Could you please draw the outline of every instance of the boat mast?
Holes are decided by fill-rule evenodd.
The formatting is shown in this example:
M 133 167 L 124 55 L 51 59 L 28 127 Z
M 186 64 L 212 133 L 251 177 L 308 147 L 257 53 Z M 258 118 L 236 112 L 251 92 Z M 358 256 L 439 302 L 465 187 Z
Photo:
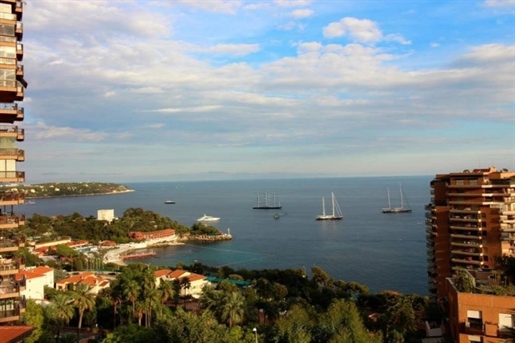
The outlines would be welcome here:
M 388 204 L 388 209 L 391 209 L 391 205 L 390 196 L 389 188 L 387 188 Z
M 325 200 L 323 196 L 322 198 L 323 211 L 322 215 L 324 216 L 326 215 L 325 208 Z
M 404 208 L 403 203 L 403 196 L 402 187 L 400 183 L 399 186 L 400 191 L 401 205 L 401 209 Z
M 332 216 L 335 217 L 335 198 L 334 193 L 331 193 L 332 197 Z

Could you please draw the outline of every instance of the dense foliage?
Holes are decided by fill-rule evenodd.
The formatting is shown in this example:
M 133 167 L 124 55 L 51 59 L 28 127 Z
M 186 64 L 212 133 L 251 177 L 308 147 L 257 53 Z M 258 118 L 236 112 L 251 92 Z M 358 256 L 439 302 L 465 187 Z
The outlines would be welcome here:
M 188 297 L 180 296 L 182 290 L 189 287 L 188 279 L 169 281 L 163 280 L 157 285 L 154 275 L 155 268 L 142 264 L 131 264 L 123 269 L 113 282 L 111 287 L 102 291 L 94 300 L 87 295 L 86 289 L 78 288 L 72 291 L 58 291 L 48 292 L 53 304 L 45 308 L 32 304 L 28 308 L 24 318 L 30 323 L 38 324 L 41 329 L 34 333 L 41 342 L 47 342 L 46 338 L 61 334 L 65 325 L 98 327 L 104 334 L 106 343 L 171 342 L 254 343 L 256 338 L 261 342 L 287 343 L 291 342 L 350 343 L 394 343 L 418 341 L 423 333 L 423 320 L 441 320 L 442 318 L 430 318 L 425 315 L 433 305 L 428 299 L 415 295 L 404 295 L 393 292 L 370 293 L 366 287 L 355 283 L 332 279 L 326 272 L 317 267 L 311 268 L 311 278 L 302 270 L 266 270 L 240 271 L 227 268 L 216 269 L 196 264 L 186 268 L 191 270 L 198 269 L 214 272 L 223 280 L 214 287 L 207 287 L 198 302 L 198 311 L 186 311 L 183 306 L 192 302 Z M 228 276 L 238 279 L 244 275 L 251 277 L 249 287 L 240 288 Z
M 130 241 L 128 233 L 134 231 L 140 231 L 144 232 L 167 229 L 174 229 L 178 235 L 188 234 L 191 229 L 169 218 L 160 215 L 154 212 L 144 210 L 140 208 L 129 208 L 124 212 L 122 217 L 116 219 L 111 222 L 100 220 L 92 216 L 84 217 L 78 213 L 74 213 L 70 215 L 63 215 L 51 217 L 35 214 L 27 221 L 26 225 L 22 228 L 27 236 L 39 236 L 43 240 L 51 240 L 57 237 L 72 237 L 75 239 L 83 239 L 93 241 L 113 240 L 119 243 L 125 243 Z

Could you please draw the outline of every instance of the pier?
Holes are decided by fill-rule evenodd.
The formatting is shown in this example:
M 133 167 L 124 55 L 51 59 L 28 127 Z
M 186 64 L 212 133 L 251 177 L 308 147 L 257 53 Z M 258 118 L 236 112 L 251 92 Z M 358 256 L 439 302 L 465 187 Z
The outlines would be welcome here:
M 120 257 L 122 260 L 135 258 L 141 258 L 146 257 L 153 256 L 157 255 L 155 251 L 147 251 L 149 252 L 145 252 L 133 253 L 120 256 Z

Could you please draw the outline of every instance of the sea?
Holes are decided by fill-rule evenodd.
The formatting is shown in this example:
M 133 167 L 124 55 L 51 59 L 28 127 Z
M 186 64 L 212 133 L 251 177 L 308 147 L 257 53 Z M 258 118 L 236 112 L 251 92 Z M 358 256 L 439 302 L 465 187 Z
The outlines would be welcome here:
M 227 266 L 236 269 L 304 269 L 309 274 L 313 266 L 320 267 L 335 280 L 354 281 L 369 287 L 372 292 L 388 290 L 409 294 L 428 295 L 428 287 L 424 205 L 430 203 L 430 183 L 432 176 L 402 176 L 396 177 L 371 177 L 210 181 L 123 183 L 135 192 L 110 195 L 39 199 L 34 204 L 19 206 L 28 217 L 35 213 L 48 216 L 78 213 L 84 216 L 96 216 L 99 209 L 113 209 L 116 217 L 121 217 L 127 208 L 139 208 L 152 211 L 191 227 L 204 214 L 221 218 L 213 226 L 232 235 L 233 240 L 213 243 L 187 244 L 154 249 L 157 254 L 152 257 L 130 261 L 174 268 L 180 263 L 188 265 L 196 262 L 215 267 Z M 331 212 L 331 193 L 334 193 L 344 218 L 338 221 L 315 221 L 316 216 L 322 214 L 322 198 L 325 198 L 326 212 Z M 400 185 L 402 185 L 406 201 L 412 209 L 412 213 L 385 214 L 380 210 L 387 205 L 387 189 L 389 189 L 392 206 L 400 206 Z M 282 206 L 281 210 L 259 210 L 251 208 L 257 204 L 257 195 L 265 193 L 274 194 Z M 165 200 L 173 200 L 176 204 L 165 204 Z M 279 220 L 273 217 L 276 213 L 280 214 Z

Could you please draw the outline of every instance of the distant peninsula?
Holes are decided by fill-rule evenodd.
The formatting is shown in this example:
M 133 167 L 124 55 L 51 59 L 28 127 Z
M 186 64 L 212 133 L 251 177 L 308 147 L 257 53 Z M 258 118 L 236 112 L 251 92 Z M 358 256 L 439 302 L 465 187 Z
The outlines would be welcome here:
M 118 194 L 122 193 L 133 192 L 133 190 L 124 185 L 112 183 L 91 182 L 69 183 L 57 183 L 23 184 L 14 184 L 2 186 L 2 188 L 0 189 L 15 192 L 24 193 L 27 199 L 63 197 L 74 197 L 99 195 Z

